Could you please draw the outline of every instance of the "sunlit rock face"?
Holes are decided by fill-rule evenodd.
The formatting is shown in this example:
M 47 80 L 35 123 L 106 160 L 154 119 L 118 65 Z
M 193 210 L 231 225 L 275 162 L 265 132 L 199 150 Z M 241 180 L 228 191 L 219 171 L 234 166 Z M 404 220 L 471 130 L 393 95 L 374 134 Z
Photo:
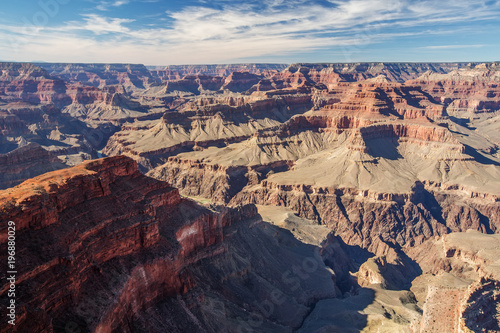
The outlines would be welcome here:
M 146 67 L 141 65 L 45 64 L 1 64 L 0 84 L 0 221 L 16 221 L 18 254 L 25 261 L 17 276 L 19 332 L 56 332 L 79 329 L 83 332 L 323 332 L 327 331 L 458 332 L 498 330 L 496 248 L 500 219 L 500 188 L 498 63 L 426 64 L 364 63 L 356 64 L 232 65 Z M 1 224 L 0 255 L 6 254 L 6 225 Z M 7 283 L 0 289 L 0 303 L 7 304 Z M 13 331 L 2 325 L 0 332 Z

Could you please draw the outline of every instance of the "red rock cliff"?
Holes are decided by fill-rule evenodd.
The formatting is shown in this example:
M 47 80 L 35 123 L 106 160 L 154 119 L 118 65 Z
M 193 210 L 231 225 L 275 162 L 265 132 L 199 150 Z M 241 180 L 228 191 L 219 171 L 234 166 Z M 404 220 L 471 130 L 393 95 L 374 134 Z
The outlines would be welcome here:
M 224 209 L 217 214 L 180 197 L 177 190 L 165 183 L 143 176 L 138 170 L 135 162 L 123 155 L 84 163 L 80 166 L 48 173 L 29 180 L 16 187 L 0 192 L 0 218 L 2 222 L 0 233 L 1 260 L 5 263 L 7 221 L 16 221 L 16 255 L 19 261 L 16 289 L 17 313 L 16 332 L 50 332 L 76 326 L 83 331 L 105 332 L 122 331 L 121 327 L 139 311 L 163 299 L 189 290 L 194 282 L 184 268 L 192 262 L 211 255 L 209 247 L 223 240 L 222 228 L 232 222 L 256 215 L 255 206 L 246 206 L 236 210 Z M 3 283 L 0 289 L 0 303 L 6 306 L 8 285 Z M 10 327 L 2 326 L 0 332 L 12 332 Z

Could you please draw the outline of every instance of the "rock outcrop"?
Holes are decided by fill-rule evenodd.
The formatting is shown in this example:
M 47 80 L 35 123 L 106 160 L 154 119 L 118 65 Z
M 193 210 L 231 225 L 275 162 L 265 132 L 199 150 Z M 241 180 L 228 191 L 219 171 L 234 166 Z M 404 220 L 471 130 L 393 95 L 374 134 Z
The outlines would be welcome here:
M 480 64 L 474 67 L 468 67 L 441 74 L 429 71 L 417 78 L 406 83 L 421 86 L 423 90 L 433 96 L 435 100 L 443 102 L 446 106 L 447 112 L 452 115 L 467 113 L 474 114 L 486 112 L 494 112 L 500 110 L 500 105 L 498 99 L 500 95 L 500 90 L 499 86 L 500 78 L 500 63 L 493 63 L 489 64 Z
M 36 65 L 46 70 L 51 75 L 71 84 L 78 83 L 101 88 L 108 85 L 121 85 L 130 90 L 147 87 L 157 82 L 150 72 L 144 65 L 136 64 L 83 64 L 45 63 L 37 63 Z
M 486 268 L 497 264 L 476 248 L 466 247 L 477 242 L 494 243 L 500 228 L 500 154 L 498 63 L 458 63 L 438 64 L 364 63 L 338 64 L 171 66 L 164 68 L 148 68 L 138 65 L 111 65 L 45 64 L 42 68 L 28 64 L 4 64 L 0 81 L 0 150 L 7 186 L 50 169 L 57 157 L 69 166 L 103 155 L 118 156 L 43 175 L 3 191 L 3 218 L 17 221 L 21 243 L 29 264 L 20 274 L 20 317 L 27 330 L 59 330 L 69 321 L 86 331 L 119 332 L 154 331 L 245 331 L 300 332 L 364 330 L 370 331 L 465 331 L 496 330 L 498 277 Z M 203 207 L 182 196 L 188 196 L 207 204 Z M 61 280 L 47 280 L 47 276 L 62 275 Z M 18 178 L 12 170 L 24 171 Z M 90 307 L 99 312 L 84 313 Z M 32 294 L 33 285 L 41 290 Z M 91 281 L 103 282 L 97 287 Z M 263 220 L 257 214 L 256 203 Z
M 163 297 L 185 292 L 192 286 L 192 281 L 182 273 L 184 259 L 201 247 L 207 247 L 222 239 L 222 227 L 239 218 L 249 218 L 256 213 L 247 208 L 239 215 L 235 210 L 218 215 L 199 208 L 188 217 L 182 218 L 182 213 L 178 210 L 183 200 L 175 189 L 164 183 L 146 178 L 139 173 L 134 162 L 126 158 L 117 157 L 93 162 L 88 162 L 78 167 L 46 174 L 28 181 L 15 188 L 2 192 L 2 221 L 12 220 L 16 222 L 16 238 L 18 247 L 18 256 L 23 258 L 23 266 L 18 269 L 18 326 L 42 331 L 51 329 L 59 316 L 68 318 L 68 308 L 92 312 L 93 317 L 86 317 L 87 329 L 99 331 L 110 331 L 126 323 L 126 318 Z M 99 293 L 103 293 L 100 298 L 100 309 L 87 308 Z M 127 269 L 112 276 L 113 268 Z M 2 230 L 2 246 L 6 245 L 6 233 Z M 74 310 L 73 315 L 77 317 L 83 315 Z M 103 294 L 115 296 L 104 299 Z M 95 287 L 96 279 L 101 287 Z M 1 292 L 5 296 L 5 285 Z M 116 283 L 110 290 L 110 283 Z
M 462 233 L 452 233 L 444 236 L 431 239 L 416 247 L 406 249 L 409 256 L 419 264 L 423 273 L 413 281 L 412 290 L 415 294 L 419 304 L 423 304 L 423 312 L 418 327 L 419 331 L 481 332 L 498 330 L 498 278 L 498 235 L 488 235 L 475 231 L 470 230 Z
M 229 105 L 223 104 L 221 100 L 216 98 L 205 98 L 184 104 L 177 112 L 166 112 L 160 120 L 123 126 L 122 130 L 110 138 L 103 152 L 108 155 L 125 154 L 134 158 L 148 169 L 163 163 L 171 156 L 187 150 L 196 150 L 212 146 L 223 146 L 228 143 L 244 141 L 261 130 L 275 127 L 295 114 L 302 112 L 310 107 L 311 101 L 309 96 L 300 94 L 299 96 L 293 95 L 276 96 L 271 98 L 256 96 L 252 98 L 228 98 Z
M 456 70 L 473 66 L 479 63 L 457 63 L 345 63 L 323 64 L 312 64 L 302 63 L 290 65 L 283 73 L 295 73 L 299 72 L 316 82 L 320 82 L 326 84 L 335 82 L 327 78 L 333 75 L 333 77 L 338 75 L 342 80 L 349 81 L 359 81 L 383 75 L 395 82 L 403 82 L 415 78 L 428 71 L 444 74 Z
M 4 154 L 28 143 L 37 143 L 57 156 L 63 155 L 74 164 L 83 159 L 97 157 L 97 151 L 103 148 L 107 140 L 120 123 L 138 118 L 159 118 L 154 109 L 140 104 L 127 90 L 140 89 L 119 75 L 142 75 L 140 80 L 151 75 L 144 66 L 136 66 L 74 65 L 44 64 L 50 73 L 41 67 L 26 63 L 0 63 L 0 90 L 0 153 Z M 96 76 L 102 75 L 104 80 L 99 84 L 84 80 L 80 74 L 88 70 Z M 33 170 L 32 176 L 39 171 Z
M 30 143 L 5 154 L 0 154 L 0 189 L 5 189 L 19 184 L 26 180 L 50 171 L 61 169 L 67 167 L 58 158 L 48 151 L 44 149 L 39 145 L 34 143 Z
M 311 97 L 312 110 L 294 116 L 283 122 L 278 119 L 274 126 L 260 129 L 239 141 L 228 141 L 221 145 L 206 150 L 204 145 L 181 146 L 192 152 L 171 151 L 171 157 L 148 174 L 169 181 L 187 195 L 202 196 L 222 203 L 239 204 L 245 203 L 268 204 L 288 207 L 302 216 L 326 224 L 349 244 L 364 247 L 377 254 L 385 254 L 379 250 L 416 244 L 432 236 L 471 229 L 487 232 L 497 232 L 500 223 L 498 219 L 499 199 L 497 176 L 499 172 L 495 156 L 489 153 L 488 158 L 479 158 L 470 150 L 483 145 L 491 147 L 489 138 L 476 136 L 470 141 L 468 131 L 457 132 L 454 118 L 448 116 L 445 110 L 446 106 L 421 89 L 417 83 L 405 84 L 390 81 L 380 73 L 396 66 L 372 66 L 366 75 L 378 75 L 356 82 L 346 82 L 335 66 L 323 66 L 321 71 L 328 71 L 339 79 L 329 81 L 317 75 L 309 76 L 314 66 L 296 65 L 279 74 L 285 87 L 253 92 L 250 96 L 282 96 L 298 98 L 303 95 Z M 415 75 L 429 68 L 422 66 L 416 69 Z M 465 71 L 471 69 L 463 64 L 457 66 Z M 129 147 L 134 144 L 122 142 L 122 146 Z M 347 68 L 342 73 L 356 72 Z M 294 74 L 285 80 L 283 75 Z M 214 132 L 214 137 L 224 137 Z
M 134 160 L 119 156 L 84 163 L 76 167 L 47 173 L 29 180 L 15 187 L 0 192 L 0 218 L 4 221 L 15 221 L 17 258 L 23 258 L 16 275 L 16 327 L 1 325 L 0 332 L 56 331 L 71 329 L 94 332 L 179 331 L 198 329 L 213 331 L 259 330 L 285 332 L 298 328 L 317 300 L 340 297 L 341 293 L 335 282 L 335 273 L 325 265 L 317 247 L 303 244 L 288 233 L 261 220 L 254 205 L 232 208 L 214 207 L 208 209 L 180 196 L 175 187 L 141 175 Z M 7 254 L 7 223 L 1 223 L 0 248 Z M 335 260 L 335 249 L 325 249 L 339 276 L 347 274 Z M 0 289 L 0 303 L 6 305 L 9 283 L 3 283 Z M 350 262 L 339 249 L 337 259 Z M 159 319 L 175 314 L 175 320 Z
M 229 65 L 171 65 L 163 67 L 159 67 L 151 68 L 153 75 L 158 75 L 159 77 L 168 79 L 168 80 L 181 78 L 187 75 L 198 75 L 198 74 L 214 76 L 222 76 L 226 77 L 235 72 L 247 72 L 258 75 L 269 75 L 281 71 L 288 66 L 284 64 L 233 64 Z
M 68 102 L 68 97 L 65 93 L 66 89 L 66 85 L 64 81 L 52 77 L 44 70 L 31 64 L 25 63 L 0 63 L 0 69 L 2 73 L 0 77 L 0 96 L 7 101 L 22 101 L 34 104 L 45 103 L 54 103 L 60 105 Z

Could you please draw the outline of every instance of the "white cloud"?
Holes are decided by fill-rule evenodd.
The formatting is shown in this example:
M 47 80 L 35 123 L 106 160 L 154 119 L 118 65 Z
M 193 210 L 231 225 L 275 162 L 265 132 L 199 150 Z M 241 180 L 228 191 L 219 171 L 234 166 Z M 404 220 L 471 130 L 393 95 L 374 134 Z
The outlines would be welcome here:
M 477 48 L 481 48 L 487 46 L 483 44 L 471 44 L 469 45 L 438 45 L 421 47 L 421 49 L 437 50 L 454 49 L 460 49 Z
M 111 33 L 119 33 L 124 34 L 129 32 L 128 28 L 123 25 L 126 23 L 130 23 L 135 21 L 131 19 L 109 18 L 104 17 L 94 14 L 87 14 L 83 15 L 84 19 L 83 25 L 79 26 L 78 25 L 73 27 L 74 29 L 78 29 L 90 31 L 96 34 Z
M 245 58 L 292 54 L 336 46 L 353 49 L 367 44 L 376 43 L 393 38 L 423 34 L 450 33 L 438 30 L 429 32 L 427 25 L 490 19 L 498 15 L 500 4 L 486 6 L 482 0 L 462 0 L 426 1 L 414 2 L 407 0 L 329 0 L 330 7 L 294 0 L 263 0 L 264 9 L 256 10 L 252 4 L 236 4 L 231 1 L 224 2 L 218 10 L 200 5 L 187 7 L 179 11 L 165 13 L 171 20 L 169 27 L 152 27 L 148 24 L 134 30 L 130 25 L 134 20 L 126 18 L 113 18 L 95 14 L 82 15 L 82 19 L 56 28 L 45 28 L 29 33 L 19 33 L 19 27 L 0 26 L 0 41 L 15 35 L 23 40 L 14 55 L 18 60 L 29 61 L 34 58 L 52 61 L 129 62 L 152 64 L 232 62 Z M 100 2 L 104 9 L 125 5 L 129 0 L 116 0 Z M 12 59 L 12 56 L 4 56 L 10 45 L 0 46 L 0 56 Z M 406 30 L 394 33 L 395 28 L 405 28 Z
M 112 7 L 119 7 L 127 4 L 130 3 L 130 0 L 116 0 L 112 1 L 101 1 L 95 8 L 101 11 L 106 11 L 110 9 Z
M 115 1 L 113 4 L 112 2 L 112 6 L 117 7 L 130 3 L 129 2 L 128 0 L 119 0 Z

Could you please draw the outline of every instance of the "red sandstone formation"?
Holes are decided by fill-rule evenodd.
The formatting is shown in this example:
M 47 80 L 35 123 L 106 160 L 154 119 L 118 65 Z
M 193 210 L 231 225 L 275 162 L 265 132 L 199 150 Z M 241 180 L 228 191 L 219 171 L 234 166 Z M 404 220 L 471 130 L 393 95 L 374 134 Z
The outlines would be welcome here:
M 168 80 L 180 78 L 186 75 L 198 75 L 198 74 L 214 76 L 228 76 L 235 72 L 248 72 L 252 74 L 269 76 L 286 68 L 286 65 L 282 64 L 234 64 L 232 65 L 173 65 L 162 68 L 156 68 L 152 69 L 152 73 L 158 73 L 159 76 L 168 78 Z
M 19 100 L 35 104 L 42 103 L 54 103 L 59 104 L 67 102 L 67 96 L 65 95 L 66 85 L 64 81 L 50 77 L 47 72 L 31 64 L 11 63 L 0 63 L 0 69 L 3 73 L 0 77 L 0 96 L 6 96 L 2 99 L 15 101 Z
M 447 107 L 448 113 L 453 114 L 464 111 L 469 113 L 492 112 L 499 109 L 500 105 L 498 99 L 500 95 L 500 87 L 499 89 L 500 78 L 498 69 L 500 68 L 498 63 L 482 64 L 472 68 L 464 68 L 445 74 L 438 74 L 431 72 L 427 72 L 418 78 L 407 82 L 407 84 L 417 85 L 421 86 L 423 90 L 433 96 L 436 100 L 444 103 Z
M 496 185 L 481 189 L 491 179 L 486 167 L 476 163 L 467 153 L 466 143 L 449 129 L 444 107 L 426 94 L 418 86 L 391 82 L 381 76 L 354 83 L 328 81 L 316 78 L 319 83 L 333 85 L 330 89 L 304 85 L 311 71 L 306 67 L 299 67 L 286 82 L 291 88 L 269 90 L 265 94 L 269 96 L 299 96 L 297 89 L 300 85 L 314 95 L 315 109 L 294 117 L 280 125 L 259 131 L 241 143 L 231 143 L 224 148 L 181 154 L 151 172 L 152 176 L 172 182 L 185 194 L 206 197 L 219 202 L 269 204 L 288 207 L 304 217 L 316 220 L 327 225 L 344 239 L 348 244 L 360 246 L 378 254 L 385 254 L 389 249 L 420 242 L 424 239 L 454 231 L 464 231 L 470 228 L 484 232 L 496 231 L 500 225 L 497 215 L 500 208 Z M 477 169 L 476 178 L 461 183 L 462 170 Z M 486 202 L 473 201 L 476 195 L 491 198 Z M 340 74 L 330 71 L 337 79 Z
M 447 73 L 451 71 L 472 66 L 478 64 L 464 63 L 345 63 L 323 64 L 307 64 L 303 63 L 290 65 L 283 73 L 293 73 L 300 72 L 310 79 L 316 78 L 312 80 L 317 83 L 323 83 L 327 85 L 331 83 L 335 83 L 339 78 L 344 81 L 360 81 L 382 75 L 386 76 L 390 81 L 397 82 L 403 82 L 415 78 L 428 71 L 439 73 Z
M 35 142 L 56 155 L 65 155 L 68 159 L 76 161 L 97 156 L 96 150 L 101 149 L 104 145 L 111 132 L 116 130 L 114 125 L 127 120 L 144 117 L 149 118 L 152 114 L 145 114 L 145 107 L 134 100 L 122 85 L 109 85 L 98 88 L 65 81 L 50 75 L 45 70 L 31 64 L 2 63 L 0 67 L 1 71 L 0 80 L 0 141 L 2 145 L 0 153 L 6 153 L 29 142 Z M 36 175 L 39 171 L 34 170 L 26 174 Z M 72 66 L 65 66 L 70 73 Z
M 6 154 L 0 154 L 0 189 L 5 189 L 17 185 L 25 180 L 44 173 L 55 170 L 60 169 L 66 166 L 55 156 L 41 147 L 40 145 L 34 143 L 30 143 L 25 146 L 16 149 Z
M 227 77 L 222 88 L 230 91 L 237 92 L 244 92 L 248 90 L 260 81 L 260 77 L 254 74 L 247 72 L 233 72 Z
M 70 318 L 68 309 L 76 319 L 86 313 L 91 317 L 85 317 L 87 329 L 106 333 L 123 325 L 136 313 L 166 297 L 185 292 L 194 286 L 192 278 L 184 272 L 186 265 L 197 260 L 193 253 L 221 241 L 223 227 L 239 219 L 252 217 L 256 212 L 247 207 L 239 211 L 225 210 L 218 215 L 200 208 L 180 197 L 177 190 L 164 183 L 142 176 L 132 160 L 122 157 L 118 157 L 84 163 L 74 168 L 53 172 L 31 179 L 16 187 L 0 192 L 0 214 L 3 221 L 14 220 L 16 224 L 17 257 L 23 259 L 17 274 L 17 331 L 42 331 L 53 330 L 56 321 Z M 6 254 L 6 224 L 2 224 L 1 245 Z M 3 303 L 6 299 L 6 284 L 0 291 Z M 94 301 L 99 302 L 99 309 L 88 308 Z M 115 296 L 95 299 L 100 293 Z M 10 332 L 9 327 L 2 325 L 1 332 Z M 112 276 L 113 269 L 121 270 L 118 276 Z
M 283 332 L 299 328 L 316 300 L 341 296 L 335 281 L 335 275 L 311 249 L 277 228 L 261 221 L 254 205 L 231 208 L 204 208 L 180 196 L 176 189 L 139 173 L 135 162 L 125 157 L 113 157 L 84 163 L 76 167 L 44 174 L 0 193 L 0 219 L 16 221 L 17 256 L 24 259 L 18 269 L 16 288 L 17 316 L 15 330 L 19 332 L 38 332 L 77 329 L 94 332 L 133 331 L 146 330 L 150 332 L 181 331 L 200 329 L 212 331 L 247 329 L 252 328 L 251 316 L 263 316 L 260 324 L 263 330 Z M 350 263 L 341 250 L 324 248 L 339 275 L 345 275 L 333 255 L 337 251 L 339 260 Z M 149 321 L 154 316 L 149 309 L 154 313 L 177 313 L 174 320 Z M 273 311 L 264 313 L 262 305 L 269 307 L 268 294 L 272 292 L 281 298 L 272 302 Z M 6 253 L 6 224 L 1 224 L 0 248 Z M 6 305 L 9 283 L 0 286 L 0 303 Z M 256 293 L 252 284 L 264 282 L 262 293 Z M 11 332 L 13 327 L 1 325 L 0 332 Z M 227 316 L 220 317 L 217 313 L 222 306 Z M 331 239 L 329 245 L 338 247 L 338 241 Z M 249 252 L 256 253 L 255 257 L 245 259 Z M 230 319 L 236 315 L 241 318 L 236 321 Z M 290 264 L 294 270 L 286 272 Z M 312 270 L 305 263 L 314 265 Z
M 139 127 L 133 125 L 124 127 L 110 139 L 104 151 L 106 155 L 126 154 L 151 167 L 167 160 L 171 156 L 188 148 L 196 149 L 211 146 L 218 146 L 233 142 L 239 142 L 247 139 L 260 130 L 274 127 L 294 114 L 299 113 L 310 107 L 310 96 L 303 94 L 296 95 L 279 95 L 268 98 L 258 96 L 252 97 L 228 97 L 222 98 L 204 97 L 182 105 L 177 112 L 166 112 L 161 119 Z
M 182 194 L 236 207 L 247 204 L 270 205 L 272 227 L 256 218 L 253 206 L 238 209 L 202 208 L 185 199 L 166 184 L 140 175 L 134 162 L 124 157 L 88 162 L 76 168 L 43 175 L 3 192 L 5 217 L 18 221 L 22 242 L 37 244 L 24 250 L 35 273 L 22 272 L 22 323 L 31 329 L 58 329 L 69 320 L 90 331 L 239 331 L 252 327 L 246 320 L 255 313 L 264 316 L 256 331 L 301 332 L 346 328 L 403 331 L 495 329 L 496 313 L 485 305 L 497 301 L 497 276 L 484 270 L 490 261 L 476 259 L 485 253 L 466 247 L 467 236 L 460 245 L 449 246 L 455 234 L 472 229 L 487 237 L 500 230 L 500 189 L 498 64 L 296 64 L 278 71 L 276 66 L 182 66 L 150 70 L 134 65 L 45 65 L 50 74 L 31 65 L 6 65 L 0 81 L 0 141 L 3 154 L 32 141 L 71 161 L 79 151 L 96 155 L 99 148 L 105 155 L 127 155 L 137 161 L 142 172 L 176 186 Z M 38 147 L 21 156 L 18 151 L 3 155 L 6 170 L 24 170 L 20 179 L 6 172 L 9 184 L 42 172 L 55 161 L 53 155 Z M 315 263 L 321 268 L 291 291 L 280 276 L 291 266 L 302 265 L 307 242 L 313 242 L 321 254 Z M 265 312 L 258 306 L 275 288 L 287 295 L 287 301 Z M 89 317 L 81 313 L 95 295 L 90 279 L 103 281 L 97 289 L 105 299 Z M 99 143 L 91 142 L 88 129 L 98 130 Z M 42 291 L 30 297 L 30 287 L 43 285 Z M 65 282 L 43 280 L 60 273 Z M 50 239 L 56 233 L 55 246 L 38 239 Z M 37 256 L 38 242 L 48 250 Z M 42 165 L 27 161 L 31 153 Z M 186 323 L 164 320 L 180 316 Z M 111 280 L 119 267 L 118 281 Z
M 113 86 L 112 85 L 104 87 L 103 89 L 99 89 L 95 87 L 87 86 L 80 86 L 76 85 L 70 87 L 67 92 L 71 98 L 73 103 L 88 104 L 96 102 L 100 102 L 111 103 L 114 95 L 117 94 L 127 95 L 127 93 L 123 86 L 119 85 Z
M 144 65 L 124 64 L 74 64 L 40 63 L 36 65 L 46 70 L 50 75 L 61 79 L 71 84 L 80 83 L 91 86 L 102 88 L 108 85 L 121 85 L 130 90 L 147 87 L 156 82 L 152 75 Z
M 177 91 L 190 92 L 196 94 L 200 94 L 201 91 L 206 90 L 219 90 L 222 86 L 224 81 L 224 77 L 216 77 L 205 75 L 201 75 L 188 75 L 179 80 L 175 80 L 167 82 L 164 89 L 163 88 L 163 93 L 169 93 Z

